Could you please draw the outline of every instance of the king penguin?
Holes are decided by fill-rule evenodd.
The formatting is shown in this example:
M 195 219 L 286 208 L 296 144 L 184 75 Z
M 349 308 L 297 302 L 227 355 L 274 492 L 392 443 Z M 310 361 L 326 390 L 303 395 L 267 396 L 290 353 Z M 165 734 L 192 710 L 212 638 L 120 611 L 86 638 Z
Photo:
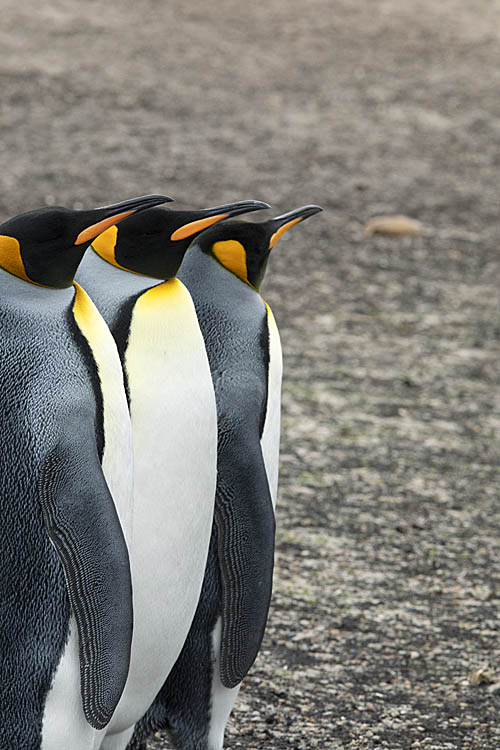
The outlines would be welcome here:
M 279 334 L 271 309 L 259 294 L 271 249 L 288 228 L 321 211 L 321 207 L 309 205 L 261 223 L 228 222 L 207 230 L 193 243 L 184 257 L 179 276 L 192 295 L 209 360 L 216 394 L 219 433 L 217 486 L 214 523 L 202 591 L 193 623 L 180 656 L 152 706 L 138 725 L 128 750 L 145 750 L 145 737 L 157 729 L 167 728 L 177 750 L 222 750 L 225 727 L 242 680 L 255 660 L 264 633 L 271 593 L 274 550 L 274 508 L 277 496 L 282 362 Z
M 190 627 L 199 598 L 206 562 L 212 525 L 216 482 L 217 440 L 217 414 L 210 369 L 193 302 L 185 286 L 175 276 L 189 243 L 203 230 L 228 217 L 269 207 L 256 201 L 245 201 L 197 211 L 186 211 L 158 208 L 145 212 L 146 225 L 131 218 L 97 237 L 79 269 L 77 278 L 88 290 L 116 338 L 123 365 L 132 425 L 134 462 L 133 536 L 130 551 L 133 590 L 134 624 L 129 674 L 121 700 L 107 729 L 103 749 L 123 750 L 129 742 L 136 723 L 149 708 L 178 657 Z
M 132 623 L 131 582 L 127 549 L 120 517 L 126 518 L 131 506 L 131 430 L 119 357 L 111 333 L 85 291 L 72 278 L 89 242 L 108 227 L 138 211 L 166 201 L 165 196 L 148 196 L 89 211 L 47 207 L 21 214 L 0 225 L 0 469 L 2 475 L 0 541 L 0 748 L 22 750 L 89 750 L 99 732 L 108 722 L 121 695 L 128 671 Z

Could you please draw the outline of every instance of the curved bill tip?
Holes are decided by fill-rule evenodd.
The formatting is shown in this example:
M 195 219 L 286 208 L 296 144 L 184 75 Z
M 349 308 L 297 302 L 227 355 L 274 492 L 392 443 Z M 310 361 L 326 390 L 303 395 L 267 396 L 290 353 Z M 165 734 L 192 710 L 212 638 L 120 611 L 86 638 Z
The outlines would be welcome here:
M 217 206 L 211 208 L 205 209 L 204 213 L 208 216 L 223 215 L 227 218 L 236 216 L 242 214 L 265 209 L 270 209 L 271 207 L 268 203 L 254 200 L 245 200 Z
M 301 220 L 305 220 L 311 216 L 323 211 L 322 207 L 318 205 L 313 204 L 309 204 L 285 213 L 279 216 L 275 217 L 272 221 L 282 224 L 293 219 L 297 218 Z
M 155 206 L 174 201 L 174 199 L 166 195 L 160 194 L 147 194 L 117 203 L 101 207 L 95 210 L 104 213 L 104 216 L 110 216 L 114 214 L 127 211 L 134 212 L 147 209 Z
M 249 213 L 254 211 L 266 209 L 266 210 L 271 208 L 270 204 L 266 202 L 259 201 L 253 200 L 247 200 L 234 203 L 232 209 L 230 203 L 228 212 L 230 216 L 234 216 L 245 213 Z
M 74 243 L 78 245 L 91 242 L 97 236 L 110 227 L 134 213 L 151 208 L 174 200 L 168 196 L 157 194 L 151 194 L 127 200 L 122 202 L 99 208 L 88 213 L 99 220 L 85 227 L 78 235 Z
M 179 227 L 170 237 L 171 241 L 176 241 L 188 238 L 198 233 L 223 220 L 242 214 L 258 210 L 270 208 L 269 204 L 260 201 L 248 200 L 225 204 L 201 210 L 199 213 L 200 217 Z
M 296 224 L 322 211 L 324 209 L 317 205 L 310 204 L 291 211 L 274 218 L 269 222 L 272 227 L 276 227 L 276 230 L 271 237 L 269 247 L 270 250 L 287 230 Z

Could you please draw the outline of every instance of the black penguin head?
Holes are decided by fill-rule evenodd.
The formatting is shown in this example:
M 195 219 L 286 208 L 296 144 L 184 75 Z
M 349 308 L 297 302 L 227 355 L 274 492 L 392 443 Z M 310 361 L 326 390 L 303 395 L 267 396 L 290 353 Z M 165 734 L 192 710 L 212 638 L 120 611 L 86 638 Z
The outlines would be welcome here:
M 270 207 L 267 203 L 256 201 L 241 201 L 205 209 L 188 211 L 157 208 L 145 212 L 139 217 L 130 217 L 118 226 L 111 227 L 93 241 L 92 247 L 101 258 L 121 269 L 158 279 L 167 280 L 175 277 L 187 249 L 195 237 L 211 226 L 227 218 L 241 214 Z
M 259 290 L 266 270 L 268 258 L 272 248 L 283 234 L 294 225 L 319 212 L 323 209 L 316 205 L 307 205 L 264 222 L 258 223 L 242 222 L 230 222 L 206 231 L 199 239 L 197 243 L 202 251 L 214 257 L 221 265 L 257 290 Z
M 167 196 L 157 195 L 148 195 L 92 210 L 72 210 L 61 207 L 41 208 L 17 215 L 0 225 L 0 267 L 19 278 L 37 285 L 53 288 L 65 288 L 71 286 L 78 266 L 90 241 L 108 227 L 137 212 L 170 200 Z

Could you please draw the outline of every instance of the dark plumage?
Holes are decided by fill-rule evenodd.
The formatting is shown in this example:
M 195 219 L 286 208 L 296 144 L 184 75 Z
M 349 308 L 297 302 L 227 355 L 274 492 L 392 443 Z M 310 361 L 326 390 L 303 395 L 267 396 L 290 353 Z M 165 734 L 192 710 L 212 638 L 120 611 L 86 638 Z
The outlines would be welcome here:
M 15 217 L 0 226 L 0 267 L 0 294 L 0 471 L 2 478 L 0 540 L 0 747 L 36 750 L 40 747 L 45 702 L 68 635 L 70 608 L 79 626 L 82 700 L 87 721 L 96 727 L 106 725 L 115 706 L 126 678 L 131 632 L 131 602 L 127 552 L 117 515 L 100 465 L 104 449 L 102 393 L 94 354 L 75 317 L 76 301 L 87 305 L 86 293 L 71 286 L 74 273 L 87 244 L 74 244 L 90 227 L 128 210 L 135 210 L 164 201 L 162 196 L 152 196 L 93 211 L 72 211 L 65 209 L 42 209 Z
M 218 472 L 215 518 L 203 586 L 196 614 L 181 654 L 152 706 L 137 726 L 128 750 L 145 750 L 145 739 L 153 731 L 168 728 L 175 746 L 181 750 L 221 750 L 223 739 L 223 730 L 236 696 L 236 689 L 255 659 L 263 637 L 271 593 L 274 545 L 274 478 L 268 475 L 269 447 L 262 442 L 267 419 L 279 419 L 279 405 L 275 401 L 281 375 L 279 340 L 272 315 L 258 293 L 272 245 L 287 228 L 321 210 L 318 206 L 308 206 L 262 223 L 227 222 L 204 232 L 190 247 L 184 259 L 179 275 L 192 295 L 206 347 L 215 389 L 218 417 Z M 271 446 L 271 462 L 277 460 L 277 443 Z M 218 642 L 216 627 L 221 619 L 221 636 Z

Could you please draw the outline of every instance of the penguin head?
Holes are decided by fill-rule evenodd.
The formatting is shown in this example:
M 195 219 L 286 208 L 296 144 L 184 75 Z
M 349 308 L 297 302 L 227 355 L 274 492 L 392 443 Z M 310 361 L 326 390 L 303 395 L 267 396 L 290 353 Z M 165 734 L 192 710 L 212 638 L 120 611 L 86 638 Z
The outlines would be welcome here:
M 111 205 L 90 210 L 72 210 L 62 207 L 46 207 L 29 211 L 18 215 L 0 225 L 0 267 L 19 278 L 36 285 L 52 288 L 65 288 L 71 286 L 78 266 L 90 241 L 108 227 L 137 212 L 170 200 L 167 196 L 157 195 L 148 195 Z
M 261 223 L 240 222 L 230 222 L 206 231 L 199 239 L 197 243 L 200 249 L 214 258 L 225 268 L 258 291 L 264 277 L 270 252 L 280 237 L 294 225 L 323 210 L 318 205 L 307 205 Z
M 205 209 L 184 211 L 161 208 L 154 208 L 137 217 L 130 217 L 118 226 L 111 227 L 93 241 L 91 246 L 102 259 L 123 270 L 163 280 L 174 279 L 187 249 L 195 237 L 208 228 L 227 218 L 241 214 L 270 207 L 267 203 L 250 200 L 227 204 Z

